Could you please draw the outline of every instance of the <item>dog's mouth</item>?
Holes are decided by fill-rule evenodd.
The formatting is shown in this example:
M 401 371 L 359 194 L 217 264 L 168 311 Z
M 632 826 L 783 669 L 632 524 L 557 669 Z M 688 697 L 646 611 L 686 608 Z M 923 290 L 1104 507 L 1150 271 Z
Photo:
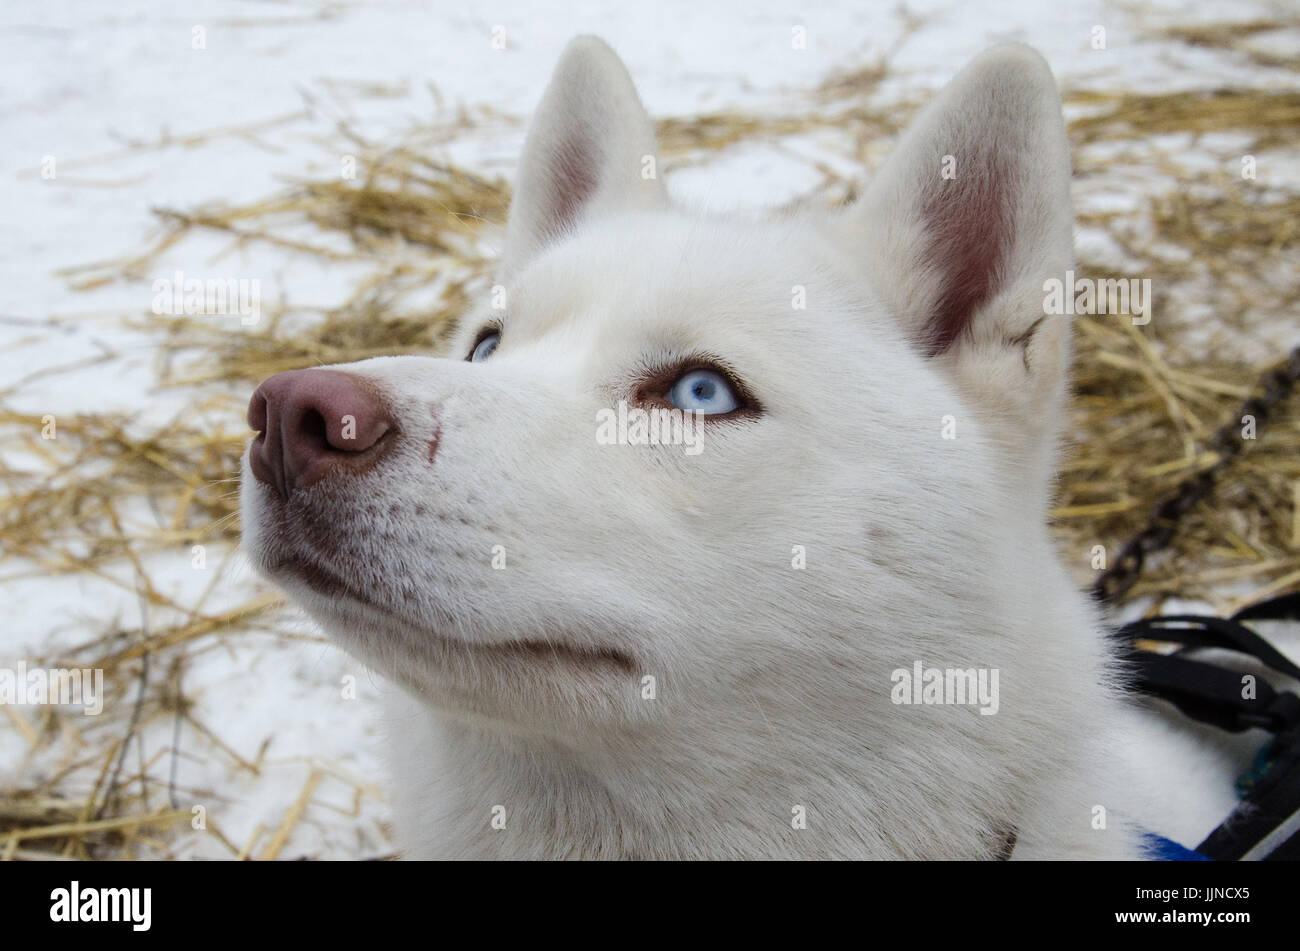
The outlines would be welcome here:
M 513 665 L 521 662 L 537 667 L 558 666 L 596 672 L 600 671 L 631 676 L 639 669 L 631 656 L 617 649 L 582 646 L 555 640 L 530 639 L 474 642 L 428 630 L 392 608 L 359 591 L 336 571 L 307 558 L 286 555 L 277 558 L 263 569 L 273 578 L 301 583 L 319 595 L 333 599 L 343 599 L 369 613 L 377 614 L 407 628 L 418 627 L 421 635 L 434 641 L 440 650 L 467 660 L 496 661 Z

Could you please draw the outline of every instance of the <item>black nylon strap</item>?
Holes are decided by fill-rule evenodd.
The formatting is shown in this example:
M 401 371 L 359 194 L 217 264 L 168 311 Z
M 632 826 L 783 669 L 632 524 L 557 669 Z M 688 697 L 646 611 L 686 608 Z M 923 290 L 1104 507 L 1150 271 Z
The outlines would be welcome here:
M 1238 621 L 1251 619 L 1270 620 L 1285 620 L 1300 621 L 1300 591 L 1266 600 L 1247 607 L 1234 614 L 1232 619 Z
M 1292 731 L 1276 740 L 1279 750 L 1270 766 L 1238 808 L 1197 847 L 1197 851 L 1215 860 L 1300 860 L 1300 731 Z
M 1240 622 L 1244 619 L 1280 619 L 1273 613 L 1258 613 L 1272 602 L 1265 602 L 1254 607 L 1249 615 L 1242 612 L 1227 620 L 1211 617 L 1188 615 L 1171 615 L 1139 620 L 1121 628 L 1115 635 L 1128 641 L 1143 638 L 1182 644 L 1186 647 L 1213 647 L 1234 650 L 1253 656 L 1272 669 L 1300 680 L 1300 668 L 1275 649 L 1263 638 Z
M 1243 697 L 1246 674 L 1184 656 L 1184 651 L 1197 648 L 1223 648 L 1252 656 L 1271 669 L 1300 680 L 1300 668 L 1241 622 L 1248 620 L 1300 620 L 1300 594 L 1290 594 L 1258 603 L 1236 613 L 1231 619 L 1183 615 L 1144 619 L 1125 625 L 1114 633 L 1137 687 L 1172 703 L 1186 715 L 1233 732 L 1259 727 L 1275 734 L 1267 767 L 1235 811 L 1196 848 L 1200 853 L 1217 860 L 1266 859 L 1300 859 L 1300 698 L 1288 691 L 1277 691 L 1263 678 L 1254 677 L 1253 696 Z M 1171 655 L 1137 649 L 1135 641 L 1143 638 L 1182 645 Z
M 1244 624 L 1242 620 L 1300 619 L 1300 595 L 1287 595 L 1250 606 L 1229 619 L 1191 615 L 1174 615 L 1142 619 L 1123 626 L 1113 636 L 1122 644 L 1123 658 L 1133 675 L 1136 687 L 1173 703 L 1186 715 L 1236 733 L 1258 727 L 1280 734 L 1300 724 L 1300 698 L 1289 692 L 1275 691 L 1267 681 L 1253 676 L 1253 696 L 1244 696 L 1247 674 L 1184 656 L 1185 650 L 1197 648 L 1223 648 L 1248 655 L 1279 672 L 1300 680 L 1300 668 Z M 1139 638 L 1183 645 L 1173 654 L 1160 654 L 1135 648 Z
M 1300 698 L 1289 692 L 1275 691 L 1267 681 L 1254 677 L 1253 696 L 1244 696 L 1244 674 L 1199 661 L 1133 649 L 1127 656 L 1129 666 L 1136 674 L 1136 686 L 1146 692 L 1170 701 L 1185 715 L 1232 732 L 1258 728 L 1278 733 L 1300 724 Z

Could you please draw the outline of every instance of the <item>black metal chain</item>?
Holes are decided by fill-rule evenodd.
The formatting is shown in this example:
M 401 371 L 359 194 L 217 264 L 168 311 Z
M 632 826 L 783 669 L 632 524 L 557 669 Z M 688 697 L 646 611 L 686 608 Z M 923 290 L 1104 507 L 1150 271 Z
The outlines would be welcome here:
M 1144 527 L 1128 541 L 1112 565 L 1098 579 L 1092 590 L 1093 596 L 1103 603 L 1114 604 L 1136 584 L 1148 556 L 1164 549 L 1172 540 L 1184 516 L 1213 490 L 1224 470 L 1245 448 L 1242 419 L 1249 415 L 1255 419 L 1255 434 L 1292 391 L 1300 380 L 1300 345 L 1292 351 L 1287 359 L 1263 374 L 1252 396 L 1243 403 L 1235 419 L 1226 424 L 1215 433 L 1209 444 L 1218 456 L 1212 465 L 1181 482 L 1175 490 L 1156 505 Z

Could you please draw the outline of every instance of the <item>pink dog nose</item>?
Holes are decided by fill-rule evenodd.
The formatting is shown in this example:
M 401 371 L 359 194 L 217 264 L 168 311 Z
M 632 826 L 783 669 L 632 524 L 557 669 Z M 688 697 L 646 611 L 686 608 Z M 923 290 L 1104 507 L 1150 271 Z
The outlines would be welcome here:
M 264 381 L 251 397 L 247 417 L 250 427 L 259 431 L 250 450 L 250 466 L 256 479 L 274 487 L 283 499 L 293 490 L 311 485 L 331 469 L 340 465 L 365 466 L 379 455 L 374 449 L 395 424 L 383 400 L 367 382 L 346 372 L 318 369 L 280 372 Z

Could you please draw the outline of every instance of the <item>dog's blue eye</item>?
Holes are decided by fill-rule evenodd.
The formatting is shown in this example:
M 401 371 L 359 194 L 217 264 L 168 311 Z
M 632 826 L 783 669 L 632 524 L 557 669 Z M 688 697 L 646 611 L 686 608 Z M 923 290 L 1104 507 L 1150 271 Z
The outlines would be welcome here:
M 668 400 L 675 407 L 684 411 L 694 411 L 703 414 L 724 414 L 739 408 L 740 402 L 724 376 L 717 371 L 706 369 L 688 371 L 675 382 L 668 394 Z
M 480 340 L 475 347 L 470 357 L 470 362 L 481 362 L 485 360 L 493 353 L 500 341 L 500 333 L 491 333 Z

